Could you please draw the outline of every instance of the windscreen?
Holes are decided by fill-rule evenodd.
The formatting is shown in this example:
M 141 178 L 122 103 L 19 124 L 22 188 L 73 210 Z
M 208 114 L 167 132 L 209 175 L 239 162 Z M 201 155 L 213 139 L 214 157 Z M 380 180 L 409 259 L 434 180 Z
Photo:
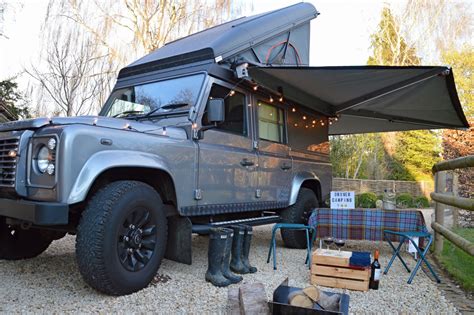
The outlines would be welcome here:
M 187 110 L 195 104 L 204 79 L 204 73 L 190 76 L 176 78 L 133 86 L 114 91 L 105 106 L 105 110 L 104 116 L 121 118 L 143 116 L 152 112 L 157 114 L 175 112 L 182 112 Z

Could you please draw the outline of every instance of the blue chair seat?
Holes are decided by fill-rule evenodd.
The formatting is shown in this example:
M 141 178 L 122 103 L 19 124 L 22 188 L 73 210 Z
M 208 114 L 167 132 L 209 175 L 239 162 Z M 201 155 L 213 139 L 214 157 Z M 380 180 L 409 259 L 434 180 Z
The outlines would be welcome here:
M 311 255 L 312 245 L 316 237 L 316 230 L 314 227 L 302 224 L 286 223 L 278 223 L 273 226 L 272 231 L 272 235 L 271 242 L 267 259 L 267 263 L 269 263 L 272 254 L 273 252 L 273 269 L 276 270 L 276 240 L 275 235 L 276 237 L 276 231 L 279 229 L 304 230 L 306 232 L 307 252 L 305 264 L 308 264 L 309 269 L 311 266 Z M 311 241 L 310 239 L 310 232 L 314 232 L 312 234 Z

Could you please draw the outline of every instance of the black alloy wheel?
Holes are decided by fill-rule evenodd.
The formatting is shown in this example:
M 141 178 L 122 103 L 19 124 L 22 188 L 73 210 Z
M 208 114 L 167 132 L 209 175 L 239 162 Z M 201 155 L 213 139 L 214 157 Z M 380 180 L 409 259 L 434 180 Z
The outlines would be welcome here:
M 137 208 L 130 213 L 124 220 L 118 239 L 118 246 L 117 248 L 120 261 L 127 270 L 135 272 L 144 268 L 153 256 L 155 251 L 155 246 L 157 239 L 157 227 L 150 218 L 151 217 L 150 210 L 143 208 Z

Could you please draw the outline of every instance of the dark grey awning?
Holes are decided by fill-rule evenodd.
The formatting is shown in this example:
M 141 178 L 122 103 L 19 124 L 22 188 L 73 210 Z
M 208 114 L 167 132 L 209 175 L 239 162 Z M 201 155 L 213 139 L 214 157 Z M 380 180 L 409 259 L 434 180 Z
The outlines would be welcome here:
M 329 135 L 409 130 L 419 129 L 464 128 L 469 126 L 461 107 L 456 90 L 452 71 L 446 67 L 424 67 L 350 66 L 348 67 L 253 67 L 249 69 L 251 77 L 259 84 L 275 91 L 282 89 L 286 99 L 294 101 L 329 116 L 339 115 L 340 119 L 329 128 Z

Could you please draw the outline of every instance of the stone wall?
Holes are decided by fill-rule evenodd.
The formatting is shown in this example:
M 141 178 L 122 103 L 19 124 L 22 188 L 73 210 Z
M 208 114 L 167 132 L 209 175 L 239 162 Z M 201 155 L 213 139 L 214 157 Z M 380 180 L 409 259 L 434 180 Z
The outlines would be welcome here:
M 367 180 L 355 179 L 333 178 L 332 185 L 333 185 L 332 190 L 343 191 L 353 191 L 357 194 L 365 192 L 373 192 L 378 195 L 383 194 L 384 190 L 387 189 L 394 190 L 397 194 L 402 193 L 409 193 L 414 196 L 419 196 L 423 195 L 428 196 L 434 189 L 434 183 L 426 181 L 417 182 L 413 181 L 380 180 Z

